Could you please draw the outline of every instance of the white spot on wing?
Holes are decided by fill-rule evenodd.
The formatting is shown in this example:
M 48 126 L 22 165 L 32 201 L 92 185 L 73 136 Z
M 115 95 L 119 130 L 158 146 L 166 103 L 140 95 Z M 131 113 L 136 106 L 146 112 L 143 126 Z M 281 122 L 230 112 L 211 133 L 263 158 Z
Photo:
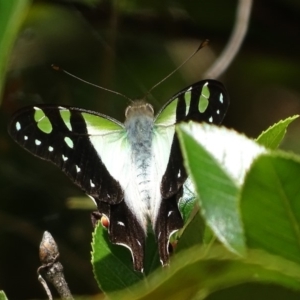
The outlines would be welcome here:
M 169 217 L 173 212 L 174 211 L 169 211 L 168 216 Z
M 212 115 L 209 119 L 209 122 L 212 123 L 213 122 L 213 118 Z
M 68 137 L 65 137 L 64 140 L 68 147 L 71 147 L 69 148 L 73 149 L 74 145 L 73 141 Z
M 215 111 L 218 113 L 216 114 L 220 114 L 220 110 Z
M 68 157 L 67 157 L 63 155 L 62 154 L 62 159 L 65 161 L 69 160 L 68 159 Z
M 81 170 L 81 168 L 76 165 L 76 171 L 78 174 Z
M 124 226 L 125 228 L 125 224 L 123 222 L 119 221 L 116 223 L 121 226 Z
M 224 104 L 223 103 L 223 94 L 221 92 L 219 99 L 220 103 Z
M 24 138 L 24 140 L 28 140 L 28 136 L 25 135 Z
M 141 244 L 139 240 L 137 238 L 136 240 L 137 242 L 140 247 L 141 247 Z
M 192 86 L 188 88 L 186 92 L 188 92 L 192 90 Z
M 91 181 L 93 180 L 90 180 L 90 184 L 93 189 L 95 186 L 95 184 Z
M 41 145 L 41 141 L 37 139 L 36 138 L 35 143 L 37 146 Z
M 49 146 L 48 149 L 49 152 L 51 152 L 55 149 L 51 146 Z
M 179 170 L 177 177 L 178 178 L 180 178 L 181 174 L 181 170 Z
M 21 128 L 21 126 L 20 122 L 16 122 L 16 129 L 18 132 Z

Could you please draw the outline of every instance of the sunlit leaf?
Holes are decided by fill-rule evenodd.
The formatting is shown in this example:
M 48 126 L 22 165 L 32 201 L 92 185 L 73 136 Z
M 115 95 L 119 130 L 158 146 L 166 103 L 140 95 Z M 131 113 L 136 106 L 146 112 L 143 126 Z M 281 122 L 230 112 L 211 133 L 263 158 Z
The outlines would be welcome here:
M 276 149 L 280 144 L 284 137 L 286 133 L 287 128 L 290 124 L 291 123 L 299 117 L 299 115 L 295 115 L 295 116 L 287 118 L 287 119 L 279 121 L 279 122 L 271 126 L 266 130 L 262 132 L 258 138 L 256 140 L 258 143 L 268 148 L 272 149 Z
M 202 215 L 207 223 L 221 242 L 230 250 L 243 255 L 245 254 L 245 244 L 243 228 L 241 220 L 239 203 L 238 201 L 239 189 L 244 179 L 246 172 L 255 158 L 262 153 L 267 152 L 264 148 L 258 145 L 253 141 L 231 130 L 205 124 L 190 123 L 179 125 L 178 132 L 186 163 L 186 167 L 195 185 L 199 200 Z

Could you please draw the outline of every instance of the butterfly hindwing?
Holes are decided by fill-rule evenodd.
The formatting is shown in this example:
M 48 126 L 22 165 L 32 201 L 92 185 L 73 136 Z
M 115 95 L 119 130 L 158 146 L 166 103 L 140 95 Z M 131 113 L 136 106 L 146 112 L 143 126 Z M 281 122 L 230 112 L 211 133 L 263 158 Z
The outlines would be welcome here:
M 98 204 L 98 209 L 100 213 L 100 217 L 97 213 L 98 212 L 92 213 L 92 221 L 95 225 L 95 219 L 98 221 L 102 214 L 108 217 L 109 221 L 108 229 L 109 231 L 109 238 L 112 243 L 115 244 L 124 246 L 130 250 L 132 257 L 134 269 L 138 271 L 143 272 L 144 263 L 145 243 L 146 236 L 144 231 L 140 224 L 132 212 L 128 208 L 124 200 L 119 203 L 114 205 L 110 205 L 104 202 L 100 201 Z

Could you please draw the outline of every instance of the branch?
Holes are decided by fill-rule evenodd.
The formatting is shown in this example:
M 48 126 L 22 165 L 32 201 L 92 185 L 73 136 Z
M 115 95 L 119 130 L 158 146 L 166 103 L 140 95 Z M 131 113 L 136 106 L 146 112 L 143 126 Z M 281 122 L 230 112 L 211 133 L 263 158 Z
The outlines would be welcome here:
M 39 280 L 42 284 L 48 296 L 49 300 L 52 300 L 52 296 L 50 291 L 46 283 L 40 274 L 41 269 L 45 274 L 46 279 L 53 284 L 62 299 L 71 300 L 75 299 L 72 296 L 67 283 L 64 277 L 62 264 L 58 261 L 59 253 L 57 245 L 51 234 L 45 230 L 40 246 L 40 250 L 39 254 L 42 265 L 37 269 L 38 275 Z
M 223 72 L 227 69 L 237 54 L 245 37 L 248 27 L 249 23 L 252 4 L 252 0 L 239 0 L 238 5 L 235 24 L 233 29 L 232 34 L 227 45 L 221 54 L 211 67 L 203 74 L 203 78 L 217 78 L 221 76 Z

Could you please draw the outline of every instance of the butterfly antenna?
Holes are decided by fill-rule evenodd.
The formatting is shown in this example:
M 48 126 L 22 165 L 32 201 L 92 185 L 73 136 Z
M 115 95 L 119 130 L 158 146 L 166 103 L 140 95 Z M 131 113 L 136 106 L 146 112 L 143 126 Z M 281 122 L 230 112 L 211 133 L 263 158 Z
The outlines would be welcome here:
M 199 50 L 208 45 L 209 41 L 210 40 L 206 39 L 205 40 L 201 42 L 198 48 L 184 61 L 174 70 L 169 74 L 153 86 L 149 89 L 145 96 L 145 98 L 159 85 L 171 76 L 176 72 L 192 58 Z
M 128 97 L 127 96 L 123 94 L 107 88 L 105 88 L 101 86 L 94 84 L 83 79 L 77 76 L 56 65 L 52 64 L 51 66 L 55 71 L 59 71 L 64 73 L 74 78 L 87 84 L 98 88 L 103 90 L 120 96 L 132 102 L 133 100 Z

